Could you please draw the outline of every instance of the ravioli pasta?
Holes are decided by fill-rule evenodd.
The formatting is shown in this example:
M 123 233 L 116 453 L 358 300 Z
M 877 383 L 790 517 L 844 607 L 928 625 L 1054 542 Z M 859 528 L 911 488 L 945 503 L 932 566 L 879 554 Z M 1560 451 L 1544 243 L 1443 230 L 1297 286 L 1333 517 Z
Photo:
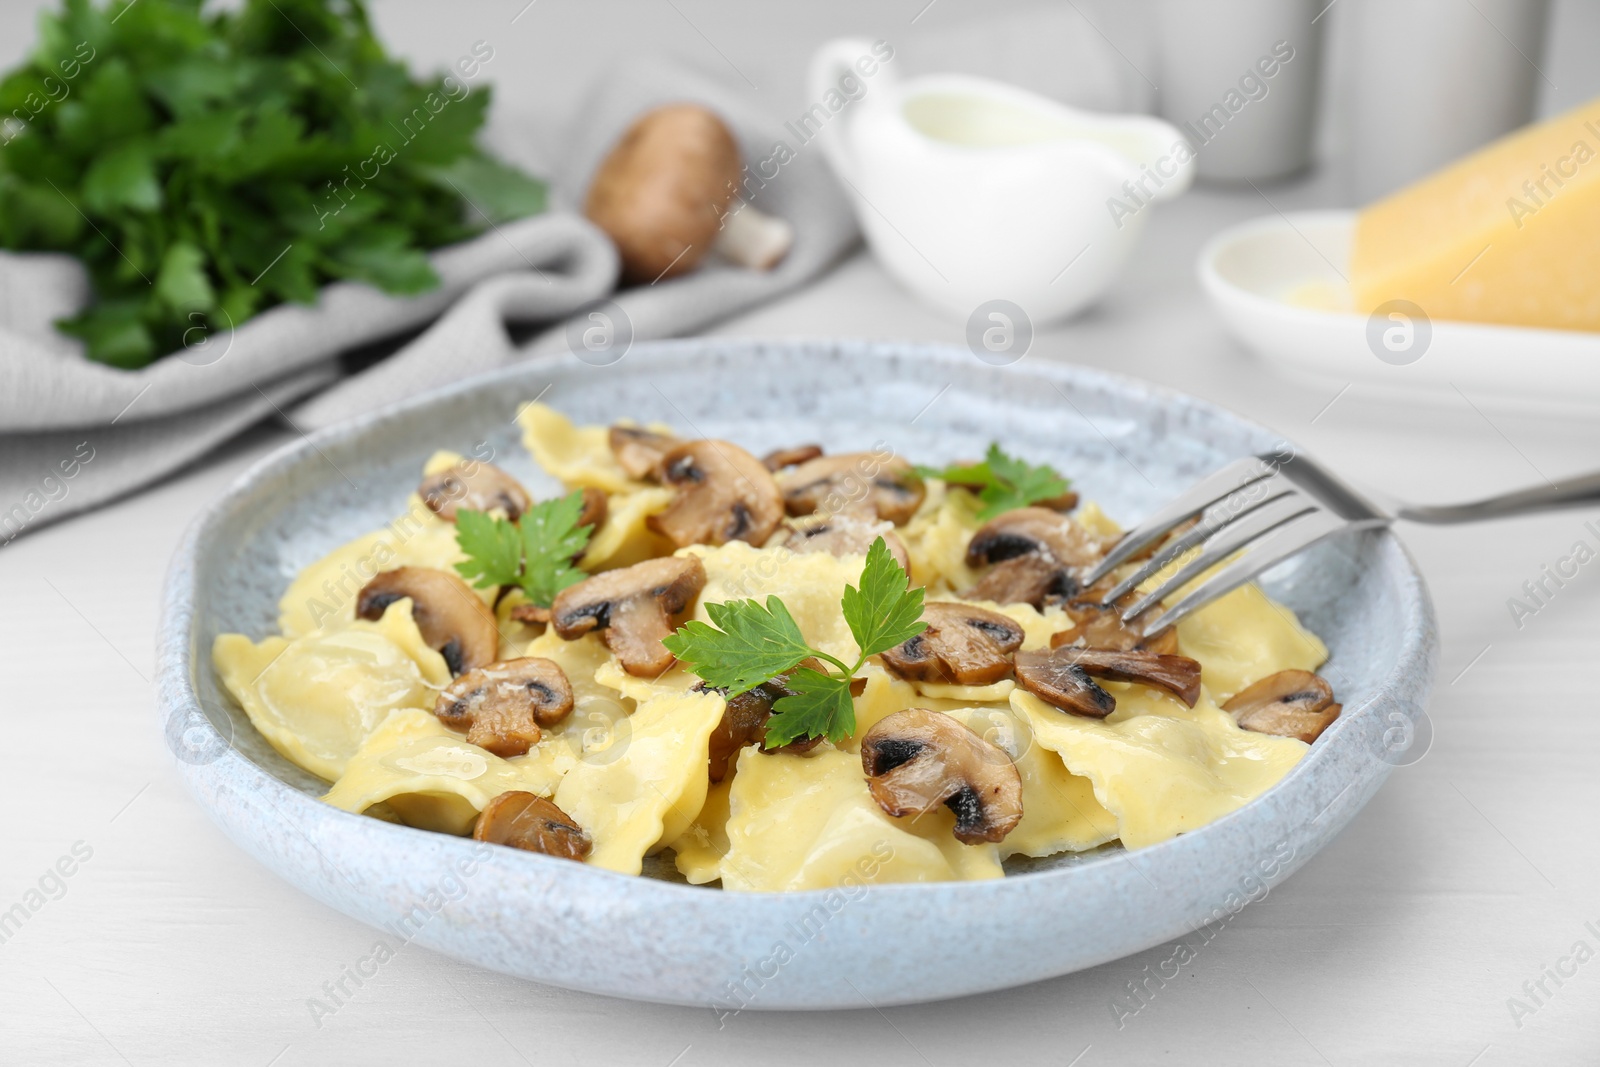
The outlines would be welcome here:
M 481 835 L 502 797 L 540 797 L 545 828 L 581 839 L 582 863 L 635 875 L 660 852 L 688 883 L 739 891 L 795 891 L 862 884 L 1000 879 L 1011 857 L 1046 857 L 1107 847 L 1141 848 L 1190 832 L 1262 795 L 1307 753 L 1306 740 L 1242 728 L 1231 702 L 1263 681 L 1317 670 L 1328 650 L 1289 610 L 1249 584 L 1188 617 L 1176 629 L 1176 654 L 1195 663 L 1200 685 L 1192 705 L 1153 682 L 1098 681 L 1113 710 L 1102 718 L 1074 712 L 1023 676 L 1021 655 L 1048 656 L 1085 610 L 1060 596 L 1035 600 L 968 596 L 996 563 L 973 552 L 982 506 L 971 490 L 899 472 L 895 492 L 921 494 L 891 522 L 866 514 L 874 497 L 846 499 L 838 516 L 807 516 L 806 534 L 751 534 L 766 514 L 735 487 L 728 536 L 680 544 L 686 498 L 705 486 L 618 462 L 607 427 L 578 425 L 552 407 L 531 402 L 517 416 L 528 453 L 567 490 L 600 490 L 607 508 L 576 562 L 591 578 L 538 605 L 523 588 L 470 588 L 455 571 L 467 556 L 449 511 L 413 494 L 394 521 L 308 562 L 289 582 L 279 605 L 278 632 L 258 640 L 226 633 L 212 647 L 217 675 L 261 735 L 287 760 L 327 781 L 326 803 L 437 833 Z M 964 677 L 961 657 L 912 669 L 869 656 L 854 676 L 854 727 L 843 739 L 765 750 L 759 737 L 782 689 L 730 698 L 677 662 L 646 672 L 620 654 L 622 621 L 662 614 L 668 628 L 711 619 L 710 604 L 777 597 L 812 648 L 849 665 L 861 651 L 840 604 L 846 587 L 862 583 L 868 543 L 848 539 L 855 529 L 887 530 L 928 602 L 977 619 L 962 656 L 1017 655 L 1016 667 Z M 953 728 L 1015 783 L 1016 817 L 986 838 L 966 835 L 974 801 L 956 789 L 908 814 L 894 814 L 877 738 L 920 714 Z M 539 724 L 467 740 L 462 714 L 501 724 L 507 691 L 472 682 L 487 660 L 552 663 L 568 686 L 541 694 L 556 711 Z M 698 584 L 679 610 L 653 606 L 660 584 L 580 610 L 563 607 L 604 576 L 619 590 L 634 571 L 669 561 Z M 405 567 L 440 575 L 454 602 L 430 602 L 424 594 L 364 602 L 360 593 L 376 575 Z M 473 460 L 440 451 L 422 473 L 460 471 L 469 496 L 460 506 L 514 523 L 504 498 L 471 498 Z M 1059 518 L 1107 545 L 1121 532 L 1099 508 L 1090 502 Z M 450 629 L 496 625 L 474 663 Z M 679 441 L 670 426 L 628 427 L 665 456 Z

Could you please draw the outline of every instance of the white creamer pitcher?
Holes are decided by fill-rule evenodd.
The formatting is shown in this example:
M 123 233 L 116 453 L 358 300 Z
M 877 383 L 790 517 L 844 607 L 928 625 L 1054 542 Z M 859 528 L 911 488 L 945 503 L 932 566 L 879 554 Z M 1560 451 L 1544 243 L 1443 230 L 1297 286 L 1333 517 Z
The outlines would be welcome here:
M 899 81 L 888 63 L 867 80 L 859 77 L 858 62 L 874 53 L 870 41 L 847 39 L 825 44 L 812 61 L 809 89 L 813 100 L 848 99 L 817 131 L 828 159 L 851 195 L 871 249 L 889 272 L 922 299 L 963 321 L 990 300 L 1012 301 L 1037 324 L 1069 316 L 1103 294 L 1128 259 L 1155 203 L 1181 194 L 1193 180 L 1193 151 L 1175 127 L 1147 116 L 1085 113 L 1004 83 L 963 75 L 937 75 Z

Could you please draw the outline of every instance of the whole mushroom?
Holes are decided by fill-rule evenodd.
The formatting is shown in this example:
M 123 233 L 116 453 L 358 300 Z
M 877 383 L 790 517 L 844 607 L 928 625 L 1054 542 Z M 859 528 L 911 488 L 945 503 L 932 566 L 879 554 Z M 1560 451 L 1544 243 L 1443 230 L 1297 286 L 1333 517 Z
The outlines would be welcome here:
M 712 248 L 737 264 L 753 269 L 768 270 L 786 255 L 794 240 L 789 223 L 763 214 L 737 197 L 743 169 L 739 147 L 729 128 L 713 111 L 695 104 L 681 103 L 655 108 L 636 119 L 597 170 L 585 200 L 585 215 L 609 235 L 618 248 L 626 281 L 647 283 L 692 271 Z

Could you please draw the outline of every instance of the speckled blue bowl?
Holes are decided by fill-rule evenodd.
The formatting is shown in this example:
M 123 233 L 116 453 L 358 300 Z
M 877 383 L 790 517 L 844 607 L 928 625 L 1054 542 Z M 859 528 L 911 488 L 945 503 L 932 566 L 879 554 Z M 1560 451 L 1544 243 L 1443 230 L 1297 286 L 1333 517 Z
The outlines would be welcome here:
M 868 887 L 849 897 L 836 893 L 740 894 L 684 884 L 660 862 L 641 879 L 351 815 L 316 800 L 326 786 L 276 755 L 221 687 L 208 658 L 218 632 L 272 633 L 278 598 L 294 572 L 323 553 L 395 516 L 430 452 L 490 442 L 500 461 L 540 493 L 557 488 L 523 453 L 512 418 L 519 403 L 538 396 L 583 423 L 626 416 L 675 424 L 686 433 L 731 438 L 755 451 L 817 439 L 837 451 L 883 443 L 927 463 L 979 454 L 989 439 L 1069 473 L 1085 496 L 1130 522 L 1227 460 L 1284 446 L 1274 433 L 1206 403 L 1113 375 L 1031 361 L 996 369 L 957 349 L 899 344 L 700 341 L 639 345 L 616 365 L 595 368 L 568 357 L 519 365 L 312 436 L 258 462 L 194 523 L 175 557 L 164 595 L 159 690 L 167 738 L 191 790 L 229 836 L 271 870 L 345 914 L 461 959 L 544 983 L 644 1000 L 731 1009 L 814 1009 L 916 1002 L 999 989 L 1079 970 L 1156 945 L 1233 911 L 1297 868 L 1348 823 L 1400 761 L 1434 679 L 1436 648 L 1432 609 L 1420 575 L 1397 538 L 1382 532 L 1327 545 L 1283 566 L 1264 583 L 1330 645 L 1328 668 L 1346 711 L 1298 766 L 1266 795 L 1202 829 L 1132 854 L 1116 848 L 1016 865 L 1004 881 Z

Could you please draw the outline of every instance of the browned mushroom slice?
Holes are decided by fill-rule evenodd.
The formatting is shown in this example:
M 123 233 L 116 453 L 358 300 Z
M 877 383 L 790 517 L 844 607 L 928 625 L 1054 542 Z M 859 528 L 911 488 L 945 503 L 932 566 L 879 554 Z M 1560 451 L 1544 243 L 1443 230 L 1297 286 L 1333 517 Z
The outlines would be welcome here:
M 786 467 L 796 466 L 823 455 L 824 451 L 820 445 L 812 444 L 774 450 L 762 458 L 763 465 L 771 471 L 776 472 Z
M 425 476 L 419 486 L 418 492 L 425 505 L 443 519 L 454 522 L 459 508 L 483 512 L 500 511 L 514 522 L 531 506 L 531 496 L 509 473 L 494 465 L 474 460 L 465 460 Z
M 527 657 L 495 662 L 462 674 L 438 694 L 433 713 L 449 728 L 466 732 L 467 741 L 502 757 L 523 755 L 540 740 L 541 728 L 556 725 L 570 714 L 574 701 L 570 683 L 561 667 L 549 659 Z
M 405 566 L 379 573 L 362 588 L 357 598 L 356 613 L 362 619 L 377 620 L 391 604 L 403 598 L 411 598 L 413 618 L 424 641 L 440 653 L 454 675 L 494 662 L 498 655 L 499 635 L 495 616 L 485 603 L 458 577 L 445 571 L 425 567 Z
M 997 517 L 976 531 L 967 548 L 966 561 L 969 567 L 993 566 L 965 596 L 1002 603 L 1028 603 L 1041 608 L 1046 601 L 1070 597 L 1079 588 L 1073 572 L 1096 562 L 1102 555 L 1101 543 L 1083 527 L 1058 512 L 1042 507 L 1016 508 Z
M 575 821 L 550 800 L 525 791 L 509 791 L 492 798 L 477 818 L 472 835 L 476 840 L 569 859 L 581 862 L 592 850 L 592 840 Z
M 1009 755 L 950 716 L 918 707 L 893 713 L 876 723 L 861 739 L 861 757 L 870 792 L 884 813 L 896 818 L 920 814 L 944 803 L 957 816 L 953 835 L 964 843 L 999 842 L 1017 825 L 1023 814 L 1021 777 Z
M 1025 631 L 1013 620 L 998 613 L 966 604 L 936 602 L 923 605 L 922 621 L 928 625 L 924 632 L 881 654 L 883 665 L 896 675 L 909 680 L 978 686 L 989 685 L 1010 675 L 1012 671 L 1011 653 L 1021 647 Z
M 528 624 L 548 624 L 550 620 L 550 608 L 529 602 L 515 605 L 509 610 L 509 617 L 516 621 Z
M 608 498 L 605 492 L 593 487 L 582 488 L 582 504 L 576 526 L 589 526 L 591 537 L 600 530 L 606 519 L 608 512 Z
M 882 521 L 874 521 L 859 513 L 844 513 L 830 516 L 809 516 L 785 522 L 767 545 L 780 544 L 798 554 L 824 552 L 835 556 L 866 555 L 875 539 L 882 537 L 892 557 L 906 570 L 910 569 L 909 557 L 903 541 L 895 532 L 892 524 Z
M 744 449 L 725 441 L 707 439 L 683 443 L 664 455 L 661 465 L 662 481 L 679 489 L 668 509 L 647 518 L 647 525 L 680 547 L 692 544 L 720 545 L 739 539 L 760 547 L 773 534 L 784 514 L 782 499 L 771 472 Z
M 551 624 L 561 637 L 570 641 L 597 629 L 629 675 L 655 677 L 670 667 L 674 659 L 661 642 L 674 631 L 672 616 L 684 610 L 703 587 L 707 577 L 701 561 L 694 557 L 664 557 L 595 575 L 560 592 L 551 607 Z
M 1334 701 L 1332 689 L 1324 679 L 1309 671 L 1291 669 L 1275 673 L 1250 685 L 1223 704 L 1223 709 L 1233 714 L 1241 727 L 1248 730 L 1298 739 L 1309 744 L 1317 739 L 1342 711 L 1342 706 Z
M 1154 635 L 1146 637 L 1138 630 L 1124 623 L 1118 609 L 1094 604 L 1070 603 L 1066 609 L 1073 622 L 1072 627 L 1051 636 L 1051 647 L 1072 646 L 1120 651 L 1146 649 L 1168 655 L 1177 655 L 1179 651 L 1176 628 L 1169 627 Z
M 1014 659 L 1017 684 L 1043 701 L 1061 710 L 1091 718 L 1104 718 L 1116 708 L 1115 698 L 1093 680 L 1083 667 L 1057 655 L 1060 650 L 1025 650 L 1016 653 Z
M 897 524 L 908 521 L 922 503 L 926 491 L 923 481 L 908 462 L 896 456 L 886 457 L 872 453 L 843 453 L 814 458 L 791 469 L 780 472 L 778 483 L 790 515 L 805 515 L 818 512 L 829 515 L 858 510 L 874 512 L 879 519 Z
M 636 426 L 617 424 L 609 428 L 608 443 L 619 465 L 629 477 L 638 480 L 660 480 L 660 464 L 663 456 L 683 442 L 675 437 Z
M 1015 656 L 1018 683 L 1048 702 L 1055 703 L 1046 693 L 1055 680 L 1078 671 L 1087 676 L 1115 681 L 1138 683 L 1165 690 L 1192 708 L 1200 695 L 1201 665 L 1191 658 L 1142 650 L 1124 651 L 1064 646 L 1045 650 L 1020 652 Z M 1086 715 L 1078 708 L 1082 701 L 1081 687 L 1070 678 L 1062 687 L 1072 705 L 1063 709 Z M 1108 714 L 1114 707 L 1113 699 L 1103 714 Z

